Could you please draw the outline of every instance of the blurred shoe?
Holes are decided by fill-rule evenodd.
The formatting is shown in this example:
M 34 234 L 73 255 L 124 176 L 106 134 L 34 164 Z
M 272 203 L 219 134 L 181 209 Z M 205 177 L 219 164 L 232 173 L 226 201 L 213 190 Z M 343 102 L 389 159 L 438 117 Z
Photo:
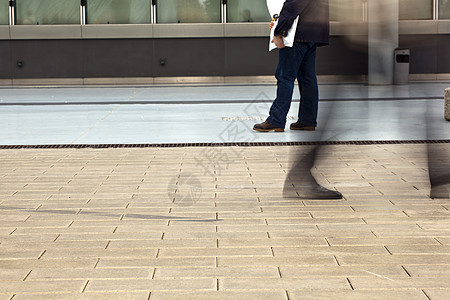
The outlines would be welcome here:
M 290 127 L 291 130 L 302 130 L 311 131 L 315 131 L 315 126 L 307 125 L 298 121 L 296 122 L 291 124 Z
M 341 193 L 339 192 L 334 190 L 330 190 L 318 184 L 313 187 L 305 191 L 303 191 L 299 192 L 299 197 L 305 199 L 342 199 L 343 197 Z
M 255 124 L 253 128 L 255 130 L 261 132 L 269 132 L 273 130 L 273 131 L 278 132 L 284 132 L 284 130 L 283 128 L 279 128 L 272 125 L 269 122 L 265 121 L 263 123 Z
M 437 198 L 450 199 L 450 187 L 449 187 L 446 185 L 439 185 L 441 186 L 436 186 L 431 188 L 430 194 L 430 198 L 434 199 Z

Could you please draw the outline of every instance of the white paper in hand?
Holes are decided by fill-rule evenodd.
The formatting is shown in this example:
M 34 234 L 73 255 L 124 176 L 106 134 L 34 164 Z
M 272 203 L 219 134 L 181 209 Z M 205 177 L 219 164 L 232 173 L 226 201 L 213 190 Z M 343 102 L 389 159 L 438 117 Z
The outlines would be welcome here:
M 270 14 L 273 19 L 275 15 L 277 19 L 282 9 L 285 0 L 266 0 L 266 3 Z M 288 32 L 287 36 L 283 38 L 284 45 L 287 47 L 292 47 L 294 43 L 294 40 L 298 21 L 299 17 L 297 17 L 294 21 L 294 22 L 292 26 Z M 271 51 L 277 48 L 275 44 L 272 41 L 274 37 L 274 32 L 276 27 L 278 23 L 278 20 L 274 20 L 274 25 L 271 30 L 270 36 L 269 47 L 269 51 Z

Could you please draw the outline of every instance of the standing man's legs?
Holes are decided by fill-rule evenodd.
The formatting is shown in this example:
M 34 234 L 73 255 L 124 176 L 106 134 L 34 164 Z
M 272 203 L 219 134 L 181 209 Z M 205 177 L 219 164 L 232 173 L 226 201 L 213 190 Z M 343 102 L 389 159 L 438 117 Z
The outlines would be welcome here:
M 269 116 L 264 123 L 256 124 L 254 127 L 255 130 L 265 132 L 273 130 L 278 131 L 283 131 L 286 123 L 286 117 L 290 108 L 295 81 L 298 76 L 304 57 L 309 53 L 311 43 L 296 42 L 293 47 L 286 47 L 279 50 L 279 62 L 276 70 L 277 86 L 277 96 L 272 105 L 269 112 Z

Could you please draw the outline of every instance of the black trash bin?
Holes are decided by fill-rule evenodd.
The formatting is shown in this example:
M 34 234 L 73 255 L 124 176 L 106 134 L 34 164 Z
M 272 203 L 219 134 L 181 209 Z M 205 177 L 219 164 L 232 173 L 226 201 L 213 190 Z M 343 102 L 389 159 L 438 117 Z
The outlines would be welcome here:
M 405 49 L 395 49 L 394 53 L 395 57 L 394 64 L 394 84 L 408 84 L 409 80 L 410 58 L 410 49 L 403 48 Z

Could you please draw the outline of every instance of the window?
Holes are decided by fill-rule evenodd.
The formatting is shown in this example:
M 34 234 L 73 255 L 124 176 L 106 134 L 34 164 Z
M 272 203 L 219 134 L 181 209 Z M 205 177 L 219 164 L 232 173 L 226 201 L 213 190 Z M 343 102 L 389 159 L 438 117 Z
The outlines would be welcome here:
M 329 0 L 330 17 L 330 21 L 359 22 L 363 20 L 363 0 Z
M 9 23 L 9 5 L 8 1 L 2 1 L 0 4 L 0 25 L 8 25 Z
M 271 18 L 267 8 L 266 0 L 229 0 L 227 6 L 227 22 L 270 22 Z
M 439 10 L 439 19 L 450 19 L 450 0 L 439 0 L 438 6 Z
M 80 24 L 80 0 L 42 0 L 38 1 L 34 0 L 16 0 L 16 24 L 21 25 L 33 25 L 40 24 L 38 25 L 55 24 Z
M 433 0 L 399 0 L 399 20 L 429 20 L 433 19 Z
M 87 24 L 148 24 L 150 23 L 150 8 L 151 0 L 88 0 L 86 9 L 87 11 Z
M 157 23 L 221 23 L 221 0 L 157 0 Z

